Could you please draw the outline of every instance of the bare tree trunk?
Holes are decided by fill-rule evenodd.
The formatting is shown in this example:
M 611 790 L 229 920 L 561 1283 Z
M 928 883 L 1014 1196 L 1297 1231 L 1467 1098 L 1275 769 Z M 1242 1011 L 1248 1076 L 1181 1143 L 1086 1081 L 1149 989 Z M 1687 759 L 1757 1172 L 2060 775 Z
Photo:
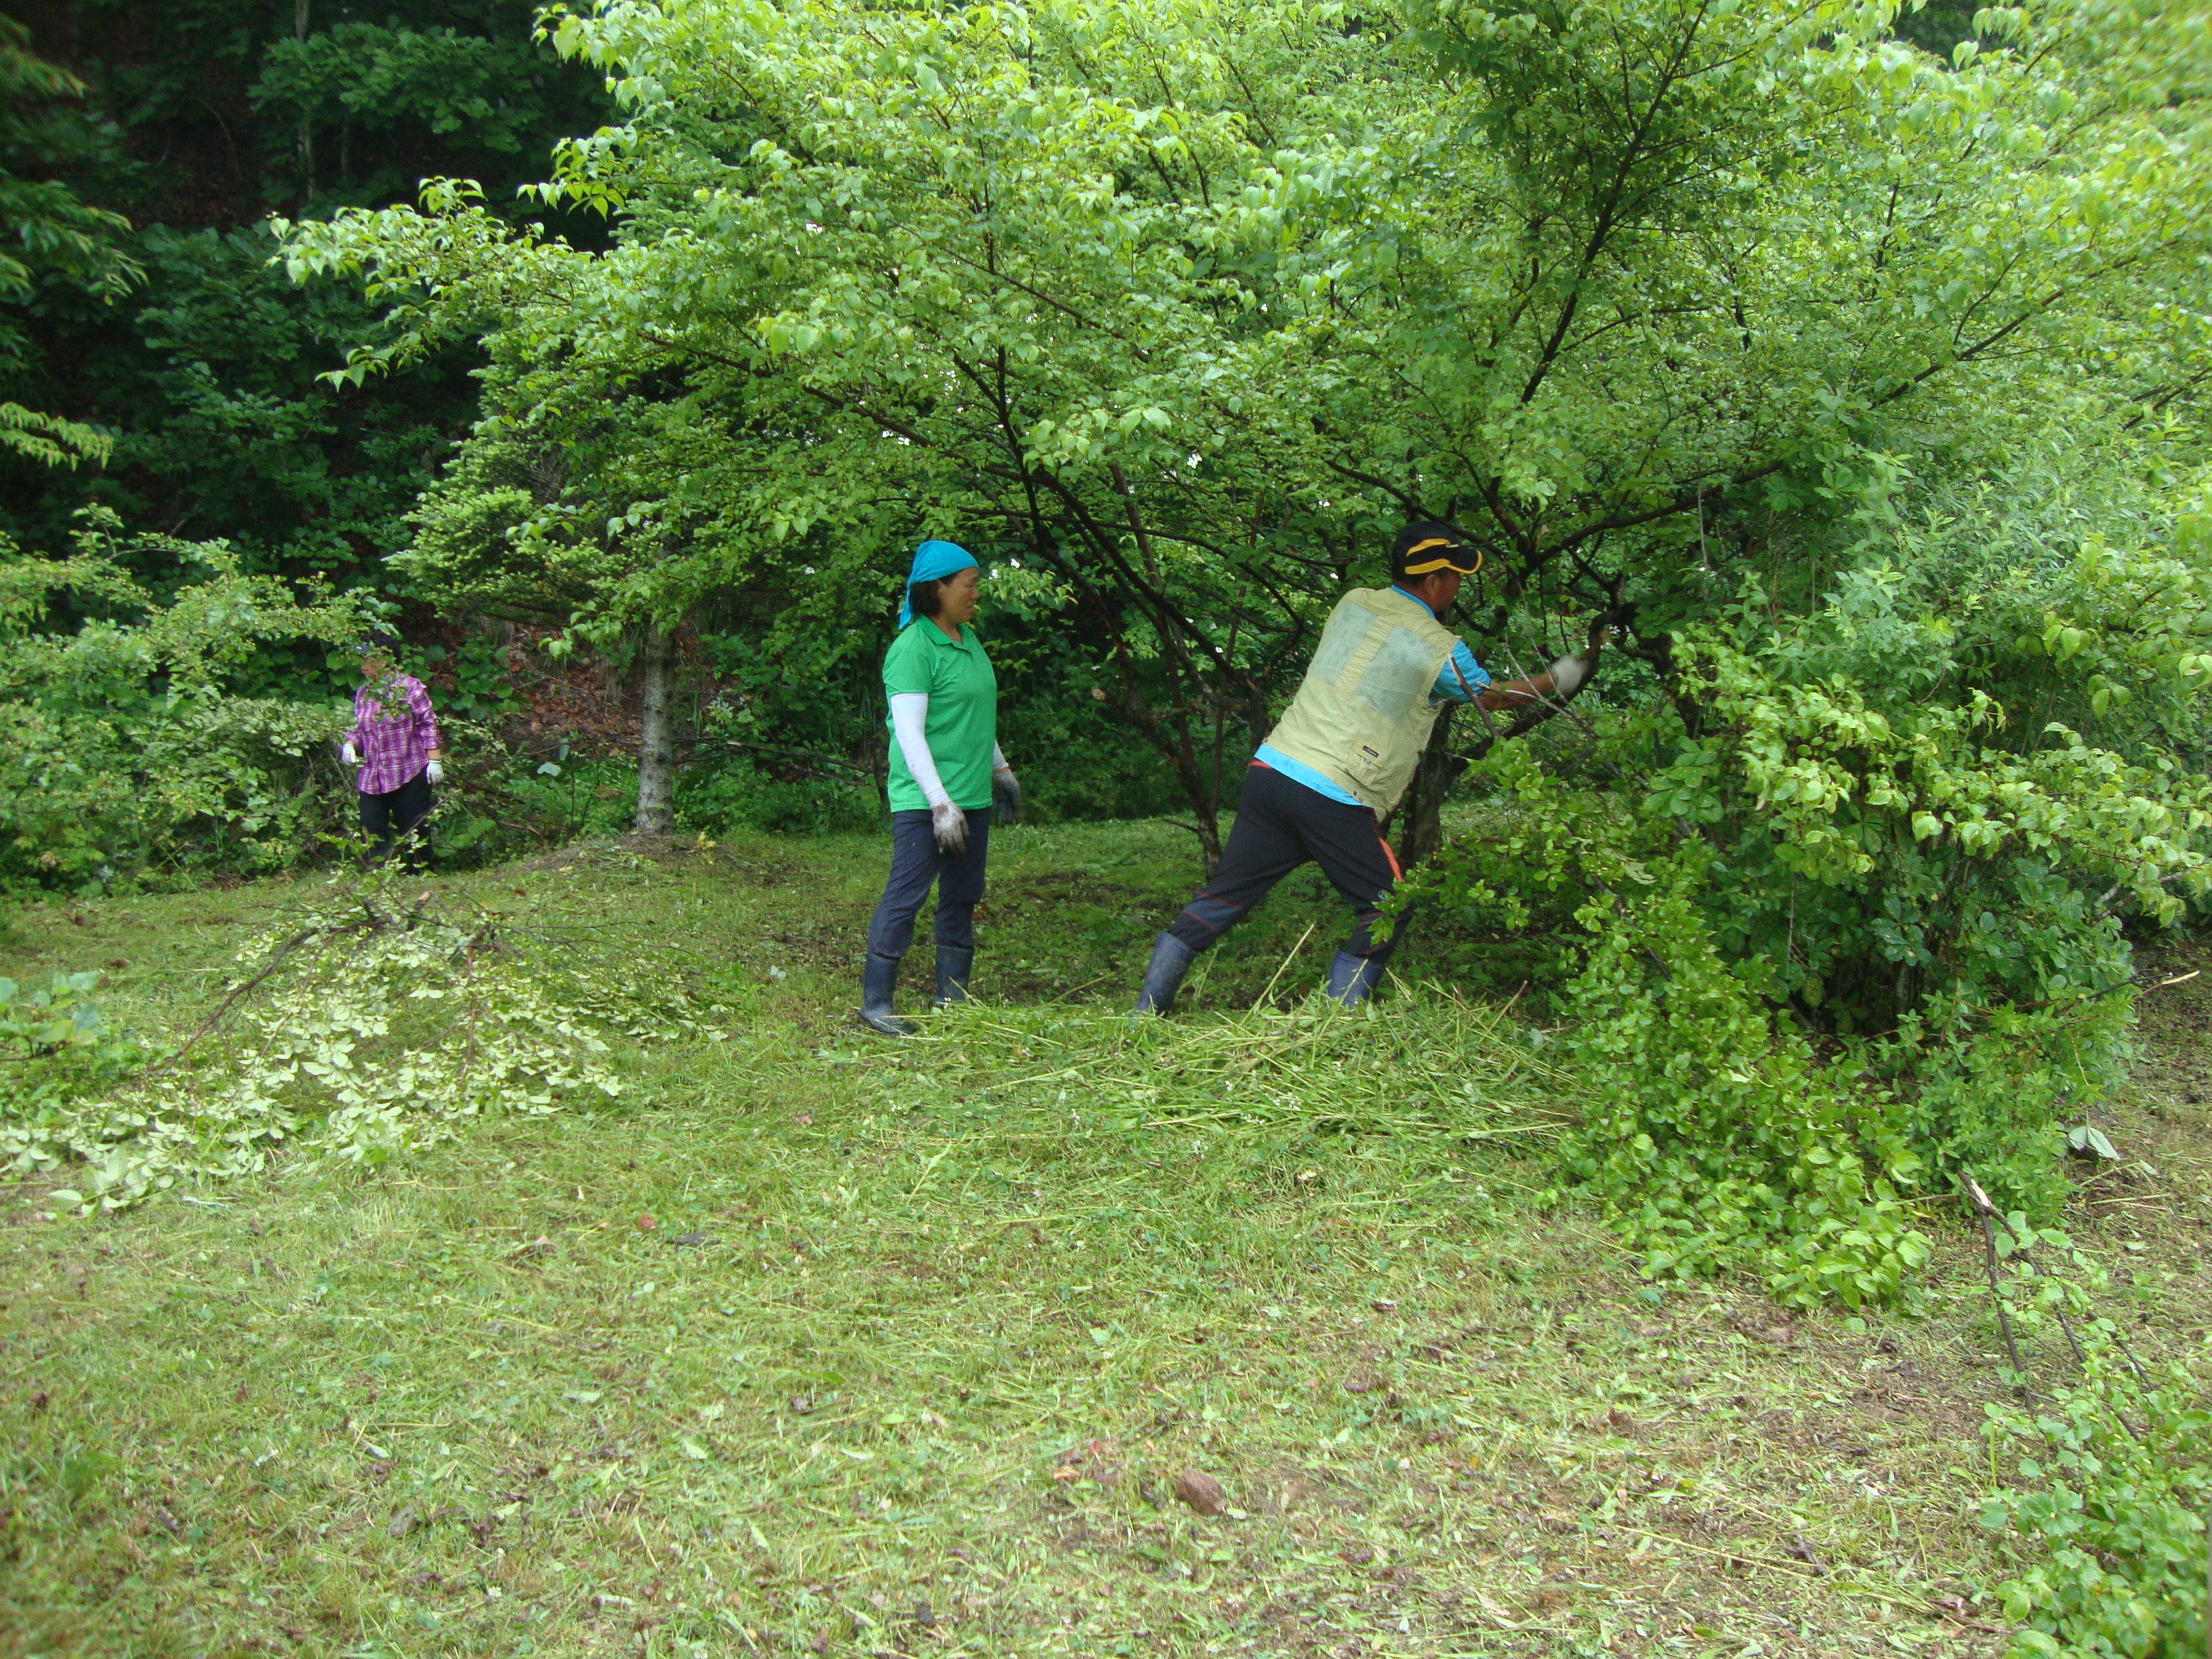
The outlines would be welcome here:
M 1449 705 L 1439 714 L 1407 792 L 1394 817 L 1393 826 L 1398 832 L 1395 853 L 1401 867 L 1408 871 L 1438 850 L 1442 842 L 1441 810 L 1449 790 L 1468 767 L 1469 757 L 1454 751 L 1451 743 L 1451 728 L 1455 708 Z
M 1169 766 L 1193 813 L 1191 821 L 1168 820 L 1192 830 L 1198 839 L 1201 860 L 1209 877 L 1219 862 L 1222 848 L 1217 817 L 1219 794 L 1209 787 L 1208 774 L 1200 757 L 1200 742 L 1194 733 L 1194 709 L 1188 704 L 1172 706 L 1164 712 L 1152 708 L 1144 699 L 1126 653 L 1118 653 L 1121 695 L 1109 701 L 1109 714 L 1137 732 Z
M 638 797 L 634 827 L 640 833 L 665 836 L 673 831 L 672 790 L 676 754 L 675 710 L 672 684 L 675 654 L 674 630 L 648 623 L 641 650 L 641 734 L 639 752 Z
M 1165 723 L 1171 728 L 1173 749 L 1169 757 L 1192 807 L 1203 865 L 1209 878 L 1219 863 L 1222 848 L 1218 823 L 1218 797 L 1215 790 L 1209 790 L 1199 740 L 1194 730 L 1196 696 L 1182 702 Z

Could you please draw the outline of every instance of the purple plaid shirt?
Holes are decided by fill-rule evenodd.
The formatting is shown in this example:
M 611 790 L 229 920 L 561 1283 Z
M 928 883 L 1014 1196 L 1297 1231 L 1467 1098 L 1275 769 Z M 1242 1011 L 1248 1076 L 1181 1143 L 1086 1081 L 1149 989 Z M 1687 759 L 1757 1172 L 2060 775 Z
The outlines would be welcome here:
M 382 794 L 401 787 L 425 769 L 431 750 L 442 747 L 433 708 L 427 689 L 417 678 L 394 672 L 386 681 L 357 689 L 354 696 L 355 725 L 346 736 L 363 761 L 356 787 L 364 794 Z M 395 687 L 404 696 L 404 706 L 387 710 L 383 698 Z

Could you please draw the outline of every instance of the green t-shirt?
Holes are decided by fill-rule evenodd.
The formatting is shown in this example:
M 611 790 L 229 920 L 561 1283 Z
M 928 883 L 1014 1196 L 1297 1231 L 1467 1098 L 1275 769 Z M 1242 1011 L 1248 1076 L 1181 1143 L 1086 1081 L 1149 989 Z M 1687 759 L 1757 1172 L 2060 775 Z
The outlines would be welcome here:
M 919 693 L 929 698 L 923 732 L 947 796 L 964 811 L 988 808 L 991 803 L 992 765 L 995 746 L 996 678 L 972 625 L 963 627 L 962 640 L 956 643 L 931 618 L 917 617 L 894 640 L 884 659 L 883 678 L 886 696 Z M 888 803 L 892 811 L 927 810 L 928 801 L 913 777 L 887 714 L 890 744 Z

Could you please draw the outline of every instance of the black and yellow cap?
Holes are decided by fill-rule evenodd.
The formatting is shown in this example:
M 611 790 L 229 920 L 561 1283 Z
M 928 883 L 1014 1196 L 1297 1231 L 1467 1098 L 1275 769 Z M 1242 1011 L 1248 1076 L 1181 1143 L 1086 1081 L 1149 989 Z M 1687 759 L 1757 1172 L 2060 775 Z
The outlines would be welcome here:
M 1421 576 L 1447 569 L 1471 575 L 1480 570 L 1483 558 L 1480 550 L 1469 546 L 1464 534 L 1451 526 L 1437 521 L 1419 521 L 1405 526 L 1397 534 L 1393 549 L 1391 568 L 1394 579 Z

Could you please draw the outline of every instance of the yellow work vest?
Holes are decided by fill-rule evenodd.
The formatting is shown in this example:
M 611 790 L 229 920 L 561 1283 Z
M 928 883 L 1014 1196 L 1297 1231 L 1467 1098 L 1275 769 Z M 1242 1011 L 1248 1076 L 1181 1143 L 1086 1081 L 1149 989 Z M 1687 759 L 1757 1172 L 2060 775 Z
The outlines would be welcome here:
M 1352 589 L 1338 602 L 1297 694 L 1266 743 L 1314 769 L 1382 815 L 1393 810 L 1407 788 L 1441 706 L 1430 701 L 1436 682 L 1458 641 L 1423 604 L 1389 589 Z

